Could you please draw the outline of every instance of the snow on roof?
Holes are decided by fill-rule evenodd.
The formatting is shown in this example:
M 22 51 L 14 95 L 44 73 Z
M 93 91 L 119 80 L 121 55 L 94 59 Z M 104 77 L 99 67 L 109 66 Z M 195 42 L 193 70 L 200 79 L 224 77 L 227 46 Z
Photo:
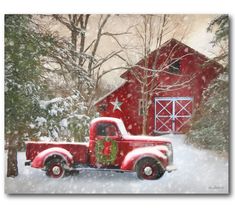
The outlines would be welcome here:
M 103 100 L 110 95 L 123 86 L 128 82 L 126 79 L 125 81 L 114 89 L 103 96 L 96 101 L 94 102 L 94 106 L 95 105 Z
M 112 121 L 118 124 L 123 123 L 121 119 L 112 117 L 100 117 L 93 119 L 91 122 L 91 124 L 96 123 L 102 121 Z
M 121 119 L 113 117 L 99 117 L 94 119 L 93 119 L 91 123 L 95 123 L 100 121 L 107 120 L 115 121 L 116 122 L 121 120 Z

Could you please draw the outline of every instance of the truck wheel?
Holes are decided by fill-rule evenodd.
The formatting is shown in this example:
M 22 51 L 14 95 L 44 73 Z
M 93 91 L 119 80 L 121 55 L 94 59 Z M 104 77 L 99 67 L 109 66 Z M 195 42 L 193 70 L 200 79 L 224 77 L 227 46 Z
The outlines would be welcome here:
M 160 164 L 156 159 L 150 158 L 146 158 L 142 159 L 137 163 L 136 168 L 137 175 L 139 179 L 154 180 L 161 178 L 165 172 Z
M 46 175 L 53 178 L 61 178 L 65 175 L 65 171 L 64 167 L 65 163 L 62 159 L 52 159 L 46 163 Z

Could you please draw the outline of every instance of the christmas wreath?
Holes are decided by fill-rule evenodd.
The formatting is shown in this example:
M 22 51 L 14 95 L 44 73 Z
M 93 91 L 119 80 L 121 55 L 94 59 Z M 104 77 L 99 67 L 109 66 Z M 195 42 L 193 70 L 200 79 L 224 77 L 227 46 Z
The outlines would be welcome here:
M 106 165 L 113 164 L 115 162 L 118 150 L 117 142 L 116 141 L 111 139 L 107 137 L 103 138 L 105 139 L 97 140 L 96 143 L 95 147 L 96 161 L 99 163 Z M 106 148 L 110 148 L 109 149 L 108 153 L 104 153 L 104 149 Z M 108 144 L 106 143 L 110 143 L 110 145 L 109 147 L 105 147 L 105 144 Z

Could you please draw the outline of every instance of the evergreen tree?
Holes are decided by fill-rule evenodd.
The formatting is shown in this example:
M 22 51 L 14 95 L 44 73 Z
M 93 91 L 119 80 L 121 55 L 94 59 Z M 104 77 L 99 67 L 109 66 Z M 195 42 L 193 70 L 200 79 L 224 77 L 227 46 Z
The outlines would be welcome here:
M 223 46 L 220 51 L 220 54 L 214 59 L 224 64 L 224 72 L 219 75 L 209 86 L 203 93 L 203 100 L 199 110 L 192 120 L 193 121 L 192 128 L 187 137 L 187 142 L 195 144 L 203 148 L 211 149 L 220 152 L 228 152 L 229 148 L 229 78 L 228 55 L 228 46 L 229 24 L 229 19 L 227 15 L 221 15 L 210 23 L 208 30 L 209 32 L 215 31 L 215 36 L 212 42 L 214 46 Z
M 39 105 L 38 102 L 40 93 L 43 87 L 40 77 L 42 66 L 39 59 L 47 53 L 47 43 L 50 42 L 50 38 L 37 32 L 37 27 L 31 21 L 31 17 L 28 15 L 6 15 L 5 18 L 5 134 L 6 146 L 8 150 L 7 176 L 18 176 L 17 159 L 17 150 L 20 143 L 26 136 L 25 134 L 29 124 L 33 119 L 39 109 Z
M 31 128 L 35 130 L 35 140 L 60 141 L 86 141 L 85 136 L 89 136 L 89 125 L 91 118 L 85 114 L 87 108 L 81 95 L 80 92 L 73 92 L 72 96 L 64 97 L 56 97 L 50 100 L 40 100 L 39 105 L 40 103 L 41 112 L 40 116 L 38 116 L 32 124 L 30 124 Z
M 49 137 L 53 140 L 58 140 L 58 136 L 66 140 L 84 140 L 85 131 L 87 128 L 90 118 L 83 114 L 87 107 L 84 104 L 84 99 L 79 92 L 73 93 L 69 96 L 65 98 L 59 97 L 52 92 L 44 91 L 50 81 L 49 76 L 46 72 L 55 72 L 66 76 L 71 73 L 71 76 L 75 76 L 81 85 L 87 88 L 93 85 L 91 80 L 84 69 L 78 67 L 76 62 L 74 61 L 73 56 L 80 56 L 79 53 L 75 53 L 71 47 L 71 43 L 63 39 L 59 38 L 54 34 L 47 31 L 35 23 L 30 15 L 6 15 L 5 18 L 5 137 L 6 147 L 8 151 L 7 168 L 7 176 L 18 176 L 17 159 L 17 150 L 24 144 L 23 142 L 28 139 L 33 140 L 35 137 L 37 141 L 41 135 Z M 48 70 L 48 64 L 51 60 L 53 67 Z M 62 69 L 57 70 L 58 64 Z

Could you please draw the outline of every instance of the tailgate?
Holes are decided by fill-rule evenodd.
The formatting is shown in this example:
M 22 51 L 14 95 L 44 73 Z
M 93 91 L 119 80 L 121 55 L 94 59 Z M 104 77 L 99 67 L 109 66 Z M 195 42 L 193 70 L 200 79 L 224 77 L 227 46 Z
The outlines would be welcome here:
M 30 160 L 31 161 L 36 157 L 39 152 L 43 151 L 42 149 L 41 151 L 39 144 L 32 142 L 25 142 L 26 144 L 26 160 Z

